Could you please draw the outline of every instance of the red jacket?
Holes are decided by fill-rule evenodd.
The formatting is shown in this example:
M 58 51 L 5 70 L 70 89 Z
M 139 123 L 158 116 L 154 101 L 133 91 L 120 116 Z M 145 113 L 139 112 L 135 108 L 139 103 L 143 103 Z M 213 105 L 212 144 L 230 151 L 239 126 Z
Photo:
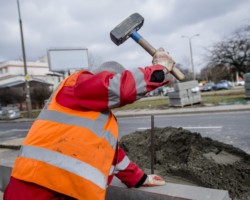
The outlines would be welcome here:
M 85 73 L 79 76 L 79 78 L 74 88 L 70 87 L 64 87 L 59 93 L 56 100 L 63 106 L 78 110 L 83 109 L 97 111 L 103 111 L 122 106 L 132 103 L 140 98 L 145 96 L 145 94 L 167 83 L 167 81 L 163 82 L 152 82 L 152 74 L 156 71 L 162 71 L 163 67 L 158 65 L 144 68 L 137 68 L 131 71 L 127 70 L 122 73 L 121 75 L 106 71 L 101 72 L 95 75 L 91 73 Z M 115 171 L 115 175 L 125 184 L 129 187 L 139 187 L 145 181 L 146 177 L 143 171 L 135 164 L 128 159 L 123 150 L 119 148 L 114 161 L 116 161 L 116 167 L 121 163 L 126 161 L 126 167 Z M 108 179 L 110 184 L 114 174 Z M 115 86 L 112 88 L 112 80 Z M 143 80 L 134 80 L 141 78 Z
M 84 71 L 79 77 L 75 85 L 73 86 L 64 86 L 58 94 L 56 98 L 57 102 L 63 106 L 76 110 L 82 110 L 103 111 L 122 106 L 132 103 L 143 96 L 147 93 L 167 83 L 167 81 L 157 82 L 152 82 L 152 76 L 154 72 L 163 70 L 162 66 L 156 65 L 158 66 L 154 66 L 143 68 L 138 68 L 130 71 L 126 70 L 121 74 L 115 74 L 107 71 L 101 72 L 95 75 L 89 72 Z M 113 163 L 113 172 L 110 173 L 108 184 L 110 183 L 114 175 L 118 177 L 121 181 L 129 187 L 139 187 L 145 181 L 146 176 L 142 170 L 127 157 L 122 149 L 118 148 Z M 33 196 L 39 197 L 39 193 L 43 194 L 40 199 L 44 199 L 43 195 L 47 196 L 49 200 L 53 195 L 63 197 L 58 194 L 53 194 L 54 192 L 33 184 L 17 180 L 12 177 L 8 186 L 5 192 L 4 199 L 8 200 L 13 199 L 22 199 L 20 194 L 26 194 L 23 197 L 25 200 Z M 11 188 L 18 187 L 21 193 L 11 189 Z

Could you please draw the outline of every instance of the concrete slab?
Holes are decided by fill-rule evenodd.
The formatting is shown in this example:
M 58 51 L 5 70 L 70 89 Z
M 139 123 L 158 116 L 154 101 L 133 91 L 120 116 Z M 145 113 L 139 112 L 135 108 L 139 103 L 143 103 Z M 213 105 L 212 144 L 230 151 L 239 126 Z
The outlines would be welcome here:
M 187 90 L 188 89 L 194 88 L 198 86 L 198 81 L 196 80 L 192 80 L 194 81 L 188 81 L 184 82 L 176 83 L 174 86 L 175 91 Z
M 116 199 L 123 200 L 171 200 L 189 199 L 204 200 L 228 200 L 232 199 L 229 196 L 228 191 L 222 190 L 213 189 L 201 187 L 185 185 L 180 184 L 168 183 L 164 186 L 150 187 L 145 187 L 135 188 L 129 189 L 117 179 L 114 179 L 109 187 L 107 191 L 106 200 L 118 200 Z
M 168 94 L 169 100 L 169 105 L 175 107 L 182 107 L 187 105 L 191 105 L 202 102 L 201 101 L 201 95 L 199 91 L 195 92 L 192 91 L 192 88 L 194 88 L 198 86 L 198 82 L 196 81 L 187 81 L 189 82 L 176 83 L 174 86 L 175 91 Z
M 250 73 L 246 73 L 245 75 L 244 73 L 244 79 L 246 82 L 250 82 Z
M 11 171 L 12 171 L 13 162 L 8 160 L 0 159 L 0 191 L 4 191 L 8 183 L 9 183 Z
M 250 81 L 246 82 L 245 81 L 245 86 L 244 86 L 246 90 L 249 90 L 250 88 Z

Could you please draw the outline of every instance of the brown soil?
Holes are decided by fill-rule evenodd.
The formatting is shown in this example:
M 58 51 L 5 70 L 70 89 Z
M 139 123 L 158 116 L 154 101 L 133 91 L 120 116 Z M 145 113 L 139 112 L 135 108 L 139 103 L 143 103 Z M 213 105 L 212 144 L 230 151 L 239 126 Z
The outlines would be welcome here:
M 228 190 L 229 194 L 232 199 L 239 199 L 244 200 L 250 199 L 250 155 L 239 149 L 229 145 L 207 138 L 202 137 L 199 133 L 194 133 L 181 128 L 165 127 L 167 128 L 154 128 L 154 149 L 155 153 L 154 166 L 155 171 L 167 180 L 171 177 L 179 180 L 179 182 L 184 184 L 188 183 L 200 186 L 218 189 Z M 129 158 L 147 172 L 151 167 L 151 130 L 138 131 L 122 137 L 120 141 L 120 145 L 126 152 Z

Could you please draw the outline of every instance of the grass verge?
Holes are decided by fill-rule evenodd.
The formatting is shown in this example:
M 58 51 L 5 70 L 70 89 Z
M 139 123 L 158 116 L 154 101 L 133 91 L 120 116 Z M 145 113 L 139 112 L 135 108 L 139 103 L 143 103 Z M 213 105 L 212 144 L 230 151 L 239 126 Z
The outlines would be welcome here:
M 207 104 L 212 105 L 231 104 L 242 103 L 240 104 L 250 102 L 250 100 L 245 98 L 245 91 L 243 87 L 239 87 L 241 88 L 234 88 L 230 90 L 227 90 L 213 91 L 201 93 L 202 101 L 200 105 L 202 106 Z M 114 109 L 115 110 L 124 110 L 145 109 L 165 109 L 169 107 L 169 98 L 166 96 L 160 96 L 156 97 L 146 97 L 135 102 L 131 104 L 129 104 L 120 108 Z M 36 118 L 40 112 L 40 110 L 33 110 L 32 113 L 32 118 Z M 21 114 L 24 118 L 28 117 L 27 112 L 22 112 Z
M 202 106 L 208 104 L 216 105 L 227 104 L 244 103 L 250 100 L 246 99 L 245 95 L 245 91 L 243 87 L 239 88 L 234 88 L 230 90 L 227 90 L 213 91 L 201 93 L 202 101 L 200 105 Z M 169 98 L 167 97 L 160 96 L 158 97 L 147 97 L 133 103 L 125 106 L 121 108 L 119 108 L 119 110 L 138 109 L 165 109 L 169 107 Z

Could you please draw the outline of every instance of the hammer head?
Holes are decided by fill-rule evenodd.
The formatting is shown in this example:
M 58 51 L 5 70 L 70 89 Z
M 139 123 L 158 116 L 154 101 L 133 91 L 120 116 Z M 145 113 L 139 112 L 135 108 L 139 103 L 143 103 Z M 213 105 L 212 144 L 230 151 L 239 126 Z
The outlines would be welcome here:
M 144 19 L 140 14 L 136 13 L 134 13 L 127 18 L 114 28 L 110 33 L 111 40 L 118 46 L 128 39 L 129 38 L 131 33 L 135 31 L 137 31 L 142 27 L 144 20 Z

